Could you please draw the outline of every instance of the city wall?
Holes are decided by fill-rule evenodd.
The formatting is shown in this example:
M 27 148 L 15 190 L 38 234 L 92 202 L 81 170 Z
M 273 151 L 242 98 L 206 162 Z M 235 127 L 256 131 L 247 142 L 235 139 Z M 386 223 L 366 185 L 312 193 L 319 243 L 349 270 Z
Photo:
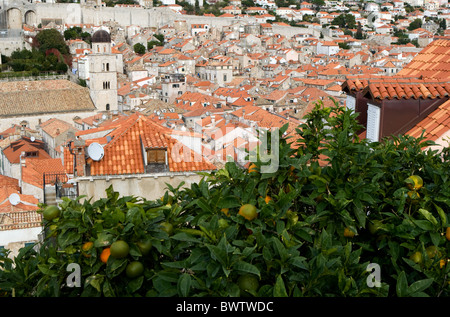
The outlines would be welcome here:
M 53 20 L 58 24 L 62 23 L 75 24 L 85 23 L 88 24 L 100 25 L 104 22 L 113 21 L 124 27 L 132 25 L 138 25 L 144 27 L 154 27 L 158 28 L 168 24 L 173 26 L 173 22 L 177 20 L 185 20 L 188 25 L 193 24 L 206 24 L 221 29 L 226 26 L 239 22 L 245 24 L 256 22 L 255 18 L 251 17 L 247 18 L 223 18 L 187 15 L 182 15 L 170 9 L 158 7 L 152 8 L 135 8 L 93 7 L 82 5 L 75 3 L 47 3 L 21 4 L 9 3 L 9 7 L 3 8 L 10 12 L 15 11 L 14 17 L 17 21 L 17 8 L 22 13 L 22 22 L 32 21 L 36 24 Z M 315 35 L 319 35 L 317 30 L 306 28 L 273 25 L 274 34 L 280 34 L 287 37 L 291 37 L 296 34 L 303 33 Z

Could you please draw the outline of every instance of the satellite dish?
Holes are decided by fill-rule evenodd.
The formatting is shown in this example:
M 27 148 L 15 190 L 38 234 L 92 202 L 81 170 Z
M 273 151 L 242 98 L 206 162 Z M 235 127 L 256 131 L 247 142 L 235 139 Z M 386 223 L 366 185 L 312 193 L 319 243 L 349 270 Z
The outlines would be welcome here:
M 10 201 L 11 205 L 15 205 L 14 206 L 18 204 L 19 202 L 20 204 L 20 198 L 19 194 L 15 193 L 11 193 L 13 194 L 10 194 L 9 199 L 9 203 Z
M 89 145 L 87 150 L 89 157 L 93 159 L 95 161 L 99 161 L 103 158 L 104 154 L 104 150 L 102 146 L 98 143 L 95 142 Z
M 33 142 L 35 141 L 35 137 L 33 136 L 32 135 L 30 139 L 32 143 Z

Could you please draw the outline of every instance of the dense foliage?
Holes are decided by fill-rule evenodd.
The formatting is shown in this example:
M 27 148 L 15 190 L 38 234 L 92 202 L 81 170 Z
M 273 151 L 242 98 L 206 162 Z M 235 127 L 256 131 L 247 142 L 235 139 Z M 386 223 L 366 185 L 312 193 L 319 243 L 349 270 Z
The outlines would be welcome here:
M 293 296 L 347 296 L 351 297 L 364 296 L 449 296 L 448 265 L 450 231 L 446 236 L 450 203 L 449 150 L 438 152 L 423 149 L 429 142 L 405 136 L 396 136 L 376 144 L 359 138 L 356 132 L 360 130 L 353 112 L 340 107 L 324 108 L 319 105 L 306 118 L 306 122 L 298 127 L 296 147 L 285 136 L 286 126 L 278 131 L 281 137 L 279 146 L 268 151 L 279 151 L 279 167 L 274 173 L 261 173 L 261 168 L 267 163 L 260 159 L 248 169 L 243 169 L 230 162 L 222 169 L 204 176 L 203 180 L 188 187 L 169 187 L 164 196 L 154 201 L 128 196 L 122 197 L 110 187 L 105 198 L 92 202 L 81 197 L 75 200 L 65 199 L 59 206 L 61 212 L 45 223 L 47 238 L 42 245 L 24 247 L 15 259 L 0 258 L 0 288 L 9 296 L 40 296 L 261 296 L 270 297 Z M 81 269 L 81 287 L 67 286 L 68 268 L 69 263 L 78 263 Z M 105 257 L 105 250 L 118 240 L 126 242 L 129 247 L 121 249 L 122 255 Z M 256 206 L 257 214 L 255 219 L 240 211 L 244 204 Z M 141 275 L 139 267 L 130 275 L 127 265 L 138 260 L 144 269 Z M 377 264 L 380 270 L 379 280 L 372 277 L 368 264 Z M 142 248 L 143 243 L 151 247 L 149 254 Z
M 59 58 L 54 54 L 49 54 L 47 55 L 43 52 L 39 50 L 35 49 L 29 50 L 23 49 L 14 51 L 8 59 L 7 64 L 11 67 L 14 72 L 26 72 L 28 71 L 32 73 L 32 75 L 38 75 L 42 72 L 67 72 L 68 66 L 64 62 L 63 58 Z

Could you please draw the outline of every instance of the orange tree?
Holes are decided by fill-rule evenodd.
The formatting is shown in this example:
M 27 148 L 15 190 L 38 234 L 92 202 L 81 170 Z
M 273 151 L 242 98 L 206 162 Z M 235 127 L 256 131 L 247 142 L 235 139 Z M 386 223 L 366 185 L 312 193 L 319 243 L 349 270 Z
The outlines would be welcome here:
M 397 136 L 375 143 L 358 137 L 359 126 L 354 113 L 339 106 L 323 108 L 320 102 L 297 129 L 297 140 L 285 138 L 287 126 L 268 134 L 268 141 L 278 132 L 280 140 L 276 147 L 267 149 L 270 153 L 278 152 L 279 159 L 278 170 L 264 174 L 262 167 L 269 163 L 258 159 L 248 171 L 231 162 L 189 187 L 167 185 L 168 189 L 163 198 L 152 201 L 135 197 L 122 197 L 110 187 L 105 198 L 92 202 L 81 197 L 75 200 L 65 199 L 59 206 L 59 216 L 45 223 L 47 237 L 42 244 L 23 248 L 15 259 L 0 257 L 0 287 L 6 295 L 29 296 L 354 296 L 449 296 L 447 257 L 449 253 L 448 209 L 450 205 L 449 152 L 423 151 L 429 142 L 405 136 Z M 69 287 L 67 266 L 71 263 L 79 264 L 82 282 L 80 287 Z M 379 265 L 379 284 L 373 285 L 369 264 Z M 107 252 L 115 241 L 121 241 L 122 251 Z

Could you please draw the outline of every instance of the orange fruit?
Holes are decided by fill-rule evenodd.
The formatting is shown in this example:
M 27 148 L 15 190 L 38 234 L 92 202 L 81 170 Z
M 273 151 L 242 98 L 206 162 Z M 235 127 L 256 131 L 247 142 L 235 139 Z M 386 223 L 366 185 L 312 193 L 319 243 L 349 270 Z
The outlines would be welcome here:
M 142 241 L 138 241 L 136 244 L 138 247 L 142 255 L 147 255 L 150 251 L 152 247 L 152 242 L 149 240 L 140 240 Z
M 108 248 L 103 249 L 100 256 L 101 262 L 105 263 L 106 264 L 110 255 L 110 247 L 106 247 Z
M 221 211 L 222 212 L 227 216 L 229 216 L 229 208 L 222 208 Z
M 422 256 L 421 252 L 417 251 L 411 255 L 410 258 L 412 261 L 418 264 L 422 263 Z
M 440 262 L 440 269 L 441 269 L 446 265 L 447 261 L 446 259 L 441 259 Z
M 352 238 L 356 235 L 355 234 L 352 230 L 347 227 L 344 230 L 344 237 Z
M 165 231 L 169 236 L 173 234 L 174 229 L 172 224 L 168 222 L 161 222 L 160 226 L 161 230 Z
M 412 190 L 407 192 L 407 200 L 412 203 L 415 204 L 417 204 L 419 202 L 420 198 L 420 194 L 415 190 Z
M 50 205 L 46 207 L 43 213 L 44 220 L 51 221 L 54 219 L 59 217 L 60 215 L 60 210 L 57 206 L 53 205 Z
M 93 245 L 93 242 L 89 241 L 85 243 L 82 246 L 82 252 L 84 256 L 88 258 L 92 256 L 91 255 L 86 253 L 87 252 L 92 249 Z
M 426 252 L 429 258 L 431 259 L 435 257 L 439 252 L 438 248 L 435 246 L 429 246 L 426 248 Z
M 241 295 L 242 296 L 249 296 L 253 293 L 256 293 L 259 287 L 259 282 L 257 277 L 253 275 L 249 274 L 245 274 L 247 275 L 242 275 L 238 277 L 237 283 L 239 287 Z
M 255 206 L 251 204 L 245 204 L 240 207 L 238 214 L 242 216 L 246 219 L 251 221 L 257 217 L 257 210 Z
M 126 276 L 132 279 L 135 278 L 139 277 L 144 271 L 144 267 L 142 263 L 138 261 L 133 261 L 129 263 L 126 268 Z
M 114 242 L 113 242 L 110 247 L 110 254 L 113 258 L 120 259 L 125 258 L 128 254 L 130 249 L 128 243 L 122 240 L 118 240 Z
M 423 180 L 420 176 L 416 175 L 411 175 L 404 181 L 407 183 L 407 187 L 411 190 L 418 190 L 423 187 Z
M 273 199 L 269 196 L 266 196 L 265 199 L 266 204 L 267 204 Z

